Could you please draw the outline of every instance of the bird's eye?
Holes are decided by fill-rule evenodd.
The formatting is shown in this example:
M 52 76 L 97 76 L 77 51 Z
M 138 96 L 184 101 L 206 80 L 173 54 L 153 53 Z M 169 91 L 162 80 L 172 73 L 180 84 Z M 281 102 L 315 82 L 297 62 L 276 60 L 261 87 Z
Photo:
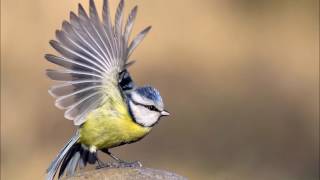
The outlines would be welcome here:
M 152 105 L 149 105 L 145 106 L 145 107 L 152 111 L 157 111 L 157 108 L 154 106 Z

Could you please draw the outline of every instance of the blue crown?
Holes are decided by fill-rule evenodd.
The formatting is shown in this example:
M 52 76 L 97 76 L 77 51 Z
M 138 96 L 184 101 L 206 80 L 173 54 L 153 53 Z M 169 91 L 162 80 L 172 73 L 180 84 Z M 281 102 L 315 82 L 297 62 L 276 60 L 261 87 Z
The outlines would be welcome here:
M 140 87 L 136 89 L 136 92 L 142 96 L 155 102 L 158 103 L 163 104 L 162 99 L 158 90 L 150 86 L 142 86 L 144 87 Z

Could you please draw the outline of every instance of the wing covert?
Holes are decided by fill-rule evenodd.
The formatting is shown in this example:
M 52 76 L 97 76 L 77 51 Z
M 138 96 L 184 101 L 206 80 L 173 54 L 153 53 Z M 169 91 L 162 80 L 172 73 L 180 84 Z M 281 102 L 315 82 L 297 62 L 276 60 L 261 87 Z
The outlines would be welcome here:
M 62 67 L 62 69 L 56 70 L 47 69 L 47 73 L 48 77 L 59 82 L 58 84 L 54 85 L 49 89 L 49 93 L 56 98 L 55 105 L 59 108 L 65 110 L 65 119 L 73 120 L 75 125 L 81 125 L 85 120 L 87 114 L 98 107 L 109 98 L 113 97 L 108 92 L 120 91 L 118 83 L 123 81 L 119 80 L 121 72 L 126 71 L 126 67 L 130 65 L 127 61 L 132 52 L 142 40 L 151 27 L 148 27 L 140 33 L 129 43 L 129 38 L 137 12 L 137 6 L 134 7 L 129 14 L 125 27 L 122 27 L 123 21 L 124 1 L 121 0 L 116 11 L 114 26 L 112 25 L 109 10 L 108 0 L 104 0 L 103 5 L 102 20 L 100 20 L 94 1 L 89 0 L 89 10 L 88 15 L 80 3 L 78 7 L 78 14 L 71 12 L 69 21 L 63 21 L 61 30 L 56 31 L 56 40 L 51 40 L 50 44 L 61 56 L 48 54 L 44 56 L 48 61 Z M 130 87 L 134 84 L 130 78 L 132 84 L 126 87 Z

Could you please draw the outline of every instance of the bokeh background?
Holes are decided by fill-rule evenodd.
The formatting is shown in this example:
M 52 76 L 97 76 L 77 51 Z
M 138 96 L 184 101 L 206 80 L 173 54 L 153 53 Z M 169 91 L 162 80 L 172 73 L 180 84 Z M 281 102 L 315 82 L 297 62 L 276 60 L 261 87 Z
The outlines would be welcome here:
M 171 116 L 162 120 L 146 138 L 137 143 L 116 148 L 112 151 L 124 159 L 142 161 L 145 166 L 173 171 L 192 179 L 203 179 L 226 180 L 232 179 L 255 180 L 317 180 L 319 175 L 319 23 L 319 1 L 315 0 L 178 0 L 172 1 L 126 0 L 126 14 L 134 5 L 139 4 L 139 11 L 134 30 L 134 35 L 147 25 L 153 25 L 153 29 L 132 56 L 137 62 L 130 70 L 137 84 L 152 84 L 160 90 Z M 43 179 L 47 166 L 74 131 L 72 123 L 63 118 L 63 112 L 54 107 L 52 98 L 47 92 L 48 87 L 54 83 L 46 78 L 44 70 L 54 66 L 45 61 L 43 57 L 44 53 L 55 53 L 47 42 L 54 37 L 54 31 L 61 26 L 62 20 L 67 19 L 70 10 L 76 11 L 78 1 L 88 7 L 88 0 L 1 0 L 1 180 Z M 111 7 L 113 14 L 118 1 L 111 0 Z M 97 6 L 101 11 L 102 0 L 96 0 Z

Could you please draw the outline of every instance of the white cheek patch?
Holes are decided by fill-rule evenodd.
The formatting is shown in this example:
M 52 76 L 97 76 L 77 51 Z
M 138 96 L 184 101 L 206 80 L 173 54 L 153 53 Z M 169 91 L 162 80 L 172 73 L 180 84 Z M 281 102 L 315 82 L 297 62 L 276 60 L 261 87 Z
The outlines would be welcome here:
M 160 113 L 156 111 L 152 111 L 147 108 L 143 106 L 134 104 L 133 102 L 129 102 L 130 104 L 131 109 L 137 123 L 138 123 L 144 126 L 151 126 L 158 121 L 159 117 L 160 117 Z

